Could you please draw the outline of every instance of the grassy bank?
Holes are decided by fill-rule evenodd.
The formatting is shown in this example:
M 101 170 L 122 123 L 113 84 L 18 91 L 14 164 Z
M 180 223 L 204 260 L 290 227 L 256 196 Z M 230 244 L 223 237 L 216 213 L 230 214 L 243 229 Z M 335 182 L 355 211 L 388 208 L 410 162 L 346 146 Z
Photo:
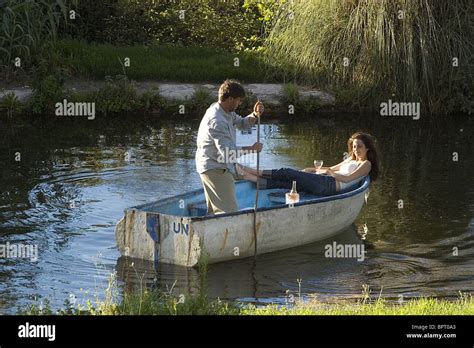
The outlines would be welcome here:
M 74 294 L 64 301 L 64 307 L 54 311 L 48 302 L 40 305 L 35 304 L 21 311 L 20 314 L 33 315 L 50 315 L 54 314 L 67 315 L 474 315 L 474 299 L 471 294 L 460 293 L 459 297 L 455 300 L 428 298 L 418 298 L 400 302 L 389 302 L 381 297 L 374 299 L 369 298 L 368 293 L 364 291 L 360 298 L 354 301 L 345 300 L 334 303 L 326 303 L 318 301 L 314 298 L 309 300 L 303 300 L 300 295 L 296 297 L 290 296 L 291 303 L 285 306 L 274 304 L 263 306 L 209 299 L 205 286 L 206 270 L 203 265 L 200 278 L 200 293 L 193 296 L 181 294 L 177 295 L 173 294 L 174 284 L 169 291 L 151 290 L 143 287 L 127 292 L 120 296 L 116 281 L 116 273 L 109 278 L 109 285 L 102 300 L 96 298 L 94 303 L 90 300 L 78 304 Z
M 134 112 L 164 115 L 177 115 L 181 104 L 185 106 L 187 115 L 202 114 L 215 98 L 207 88 L 197 89 L 191 97 L 183 101 L 168 100 L 161 96 L 157 88 L 139 92 L 134 82 L 141 80 L 182 83 L 219 83 L 228 78 L 238 79 L 243 83 L 280 83 L 279 72 L 264 64 L 261 53 L 247 52 L 235 54 L 217 49 L 197 47 L 163 46 L 119 46 L 108 44 L 95 44 L 77 40 L 61 40 L 55 43 L 54 55 L 54 63 L 47 59 L 42 61 L 30 77 L 24 76 L 17 81 L 33 87 L 32 99 L 20 102 L 12 93 L 0 99 L 0 111 L 11 117 L 20 114 L 54 114 L 54 105 L 64 99 L 75 102 L 94 102 L 99 115 Z M 284 88 L 280 101 L 284 104 L 292 103 L 300 114 L 307 114 L 321 107 L 319 98 L 301 98 L 298 94 L 297 86 L 291 88 Z M 86 90 L 68 90 L 65 85 L 65 81 L 69 81 L 73 86 L 75 79 L 93 79 L 106 82 L 99 87 L 92 85 Z M 249 109 L 257 99 L 250 92 L 240 109 Z M 10 89 L 9 85 L 0 84 L 0 88 Z M 268 105 L 270 110 L 281 106 L 275 105 Z
M 263 61 L 261 54 L 250 52 L 236 54 L 211 48 L 195 47 L 163 46 L 118 46 L 107 44 L 92 44 L 75 40 L 64 40 L 57 43 L 58 53 L 63 57 L 65 65 L 70 69 L 73 75 L 91 78 L 102 79 L 106 76 L 125 75 L 130 79 L 139 80 L 144 79 L 179 82 L 220 82 L 228 78 L 234 78 L 246 83 L 255 82 L 277 82 L 275 78 L 276 74 Z M 126 64 L 125 58 L 129 58 L 129 67 Z M 271 71 L 272 79 L 267 76 Z
M 314 301 L 306 302 L 301 302 L 291 307 L 280 307 L 273 305 L 259 308 L 253 307 L 243 308 L 240 314 L 247 315 L 474 315 L 474 299 L 470 296 L 451 301 L 442 299 L 426 298 L 412 299 L 401 304 L 395 303 L 389 303 L 383 299 L 379 299 L 372 303 L 363 303 L 327 304 Z
M 274 304 L 260 307 L 235 303 L 230 303 L 218 300 L 211 301 L 206 297 L 195 297 L 187 299 L 183 296 L 179 297 L 172 297 L 161 293 L 146 292 L 126 296 L 118 303 L 108 302 L 98 302 L 94 305 L 90 302 L 85 305 L 72 306 L 70 302 L 56 312 L 46 305 L 39 306 L 33 305 L 20 313 L 28 315 L 49 315 L 53 314 L 68 315 L 273 315 L 418 315 L 474 315 L 474 299 L 470 296 L 451 301 L 442 299 L 426 298 L 412 299 L 401 304 L 395 303 L 389 303 L 382 299 L 369 303 L 355 302 L 357 303 L 330 304 L 313 301 L 307 302 L 297 302 L 290 306 L 282 306 Z
M 89 84 L 86 89 L 67 88 L 59 78 L 42 76 L 36 80 L 31 97 L 27 100 L 20 101 L 12 91 L 0 98 L 0 117 L 4 114 L 9 118 L 19 115 L 42 114 L 46 116 L 55 116 L 55 104 L 66 99 L 71 102 L 81 103 L 85 102 L 94 103 L 98 118 L 111 114 L 138 113 L 163 117 L 170 116 L 201 116 L 205 111 L 216 99 L 215 91 L 204 86 L 196 85 L 193 94 L 184 96 L 180 99 L 168 98 L 162 95 L 158 86 L 148 86 L 144 88 L 137 82 L 128 78 L 124 75 L 117 75 L 113 77 L 108 75 L 104 81 Z M 298 86 L 291 84 L 284 84 L 277 100 L 269 102 L 264 101 L 268 113 L 273 113 L 292 116 L 289 112 L 288 106 L 292 104 L 293 112 L 300 116 L 309 116 L 321 110 L 332 110 L 333 104 L 322 98 L 301 95 Z M 243 115 L 249 114 L 258 97 L 248 89 L 247 94 L 237 112 Z

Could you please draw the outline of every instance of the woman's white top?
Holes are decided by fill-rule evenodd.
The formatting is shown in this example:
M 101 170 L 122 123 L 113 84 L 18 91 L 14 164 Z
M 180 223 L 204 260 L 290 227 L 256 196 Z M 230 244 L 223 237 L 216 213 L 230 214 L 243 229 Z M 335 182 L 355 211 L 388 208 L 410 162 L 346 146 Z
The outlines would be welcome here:
M 353 160 L 349 160 L 342 164 L 337 172 L 338 173 L 344 175 L 348 175 L 354 171 L 358 166 L 359 164 L 357 161 Z M 340 184 L 340 191 L 341 191 L 361 181 L 365 177 L 361 177 L 347 183 L 337 180 Z

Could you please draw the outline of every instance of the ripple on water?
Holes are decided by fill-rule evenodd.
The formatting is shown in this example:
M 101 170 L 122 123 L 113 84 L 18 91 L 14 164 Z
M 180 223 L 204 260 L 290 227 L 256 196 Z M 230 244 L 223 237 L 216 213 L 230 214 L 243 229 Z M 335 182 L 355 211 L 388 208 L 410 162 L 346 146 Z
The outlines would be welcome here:
M 0 237 L 11 242 L 34 243 L 39 245 L 40 259 L 36 264 L 22 260 L 0 260 L 0 311 L 13 309 L 16 305 L 28 302 L 32 295 L 53 296 L 55 304 L 61 305 L 71 292 L 81 297 L 77 289 L 89 289 L 103 296 L 110 272 L 117 270 L 120 286 L 126 289 L 141 285 L 173 290 L 175 294 L 197 293 L 200 285 L 198 270 L 175 266 L 151 263 L 120 257 L 115 245 L 114 228 L 125 208 L 202 187 L 195 171 L 194 154 L 196 126 L 165 127 L 149 125 L 142 129 L 123 132 L 118 125 L 113 131 L 105 135 L 96 130 L 82 144 L 78 138 L 70 139 L 63 130 L 53 135 L 60 140 L 38 156 L 38 161 L 30 165 L 31 172 L 18 173 L 9 170 L 9 191 L 0 195 Z M 457 166 L 463 169 L 455 182 L 448 180 L 438 159 L 423 158 L 431 171 L 409 176 L 399 172 L 399 167 L 408 168 L 411 163 L 401 155 L 395 142 L 393 148 L 384 146 L 384 177 L 373 187 L 367 204 L 355 224 L 332 239 L 310 245 L 248 259 L 208 266 L 207 285 L 210 297 L 284 303 L 289 289 L 294 294 L 300 290 L 297 279 L 301 279 L 301 294 L 314 293 L 321 299 L 352 298 L 360 294 L 366 284 L 377 294 L 381 291 L 386 296 L 450 295 L 473 288 L 472 267 L 474 224 L 474 191 L 469 189 L 464 161 Z M 265 145 L 261 158 L 261 168 L 296 167 L 311 164 L 314 158 L 322 158 L 329 164 L 339 158 L 348 134 L 359 126 L 356 122 L 333 129 L 322 128 L 317 125 L 266 125 L 262 128 Z M 324 246 L 334 240 L 340 243 L 363 244 L 367 249 L 366 260 L 325 258 Z M 238 135 L 238 145 L 246 145 L 255 142 L 255 133 Z M 395 209 L 397 199 L 404 197 L 406 204 L 404 210 Z M 459 257 L 453 257 L 452 246 L 459 246 Z M 11 183 L 22 180 L 25 187 Z M 414 153 L 416 149 L 411 148 L 402 154 Z

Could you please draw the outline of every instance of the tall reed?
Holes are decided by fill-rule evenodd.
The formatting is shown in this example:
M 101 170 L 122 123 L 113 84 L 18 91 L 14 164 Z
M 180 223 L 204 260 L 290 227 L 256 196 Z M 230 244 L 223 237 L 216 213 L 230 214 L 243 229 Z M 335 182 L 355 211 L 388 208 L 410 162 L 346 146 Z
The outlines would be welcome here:
M 473 68 L 473 2 L 469 0 L 438 1 L 434 0 L 293 0 L 281 7 L 269 31 L 265 46 L 266 58 L 268 62 L 288 72 L 287 76 L 295 81 L 325 86 L 332 85 L 335 89 L 346 88 L 356 88 L 362 92 L 358 97 L 369 103 L 377 103 L 390 97 L 400 100 L 413 101 L 422 101 L 422 107 L 431 111 L 473 110 L 471 84 Z
M 68 22 L 71 7 L 77 3 L 77 0 L 6 0 L 0 7 L 0 69 L 3 70 L 7 79 L 11 73 L 17 70 L 24 69 L 34 63 L 38 55 L 46 54 L 53 50 L 53 45 L 56 41 L 60 24 Z M 16 60 L 20 57 L 20 61 Z

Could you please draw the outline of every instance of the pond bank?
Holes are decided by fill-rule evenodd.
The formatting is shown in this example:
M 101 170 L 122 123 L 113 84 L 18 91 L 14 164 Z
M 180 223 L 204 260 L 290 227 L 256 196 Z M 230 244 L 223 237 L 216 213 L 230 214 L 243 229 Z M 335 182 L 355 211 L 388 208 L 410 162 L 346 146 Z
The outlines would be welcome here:
M 313 109 L 333 111 L 335 104 L 335 97 L 331 93 L 318 89 L 290 84 L 277 84 L 254 83 L 250 84 L 243 84 L 248 94 L 247 102 L 242 109 L 250 107 L 257 97 L 265 103 L 267 110 L 292 113 L 289 109 L 289 105 L 293 105 L 294 113 L 304 108 L 306 112 Z M 215 83 L 180 83 L 162 82 L 154 80 L 145 80 L 143 81 L 129 81 L 130 86 L 132 87 L 138 98 L 150 98 L 161 97 L 167 105 L 176 105 L 181 103 L 203 104 L 201 105 L 193 105 L 193 111 L 197 108 L 202 109 L 210 102 L 217 99 L 219 84 Z M 109 87 L 112 82 L 101 80 L 73 79 L 65 82 L 63 88 L 65 95 L 70 95 L 76 101 L 89 101 L 91 94 L 102 92 Z M 33 95 L 33 88 L 27 84 L 18 84 L 0 84 L 0 100 L 9 95 L 16 99 L 28 110 L 28 104 Z M 104 102 L 110 102 L 107 100 L 100 100 Z
M 238 302 L 221 301 L 220 299 L 209 299 L 207 295 L 202 293 L 196 296 L 188 297 L 182 294 L 175 296 L 168 292 L 144 290 L 133 291 L 124 295 L 122 299 L 118 301 L 117 292 L 108 288 L 106 292 L 105 300 L 88 301 L 79 301 L 74 294 L 64 301 L 64 306 L 55 310 L 48 303 L 34 304 L 23 310 L 20 310 L 20 314 L 33 315 L 51 315 L 55 314 L 64 315 L 251 315 L 326 315 L 330 316 L 347 315 L 474 315 L 474 300 L 471 295 L 461 293 L 457 299 L 453 300 L 424 297 L 416 298 L 404 301 L 390 302 L 380 297 L 374 300 L 364 297 L 354 301 L 344 301 L 333 303 L 321 302 L 315 299 L 305 300 L 293 297 L 291 301 L 285 305 L 270 304 L 264 305 L 245 304 Z

